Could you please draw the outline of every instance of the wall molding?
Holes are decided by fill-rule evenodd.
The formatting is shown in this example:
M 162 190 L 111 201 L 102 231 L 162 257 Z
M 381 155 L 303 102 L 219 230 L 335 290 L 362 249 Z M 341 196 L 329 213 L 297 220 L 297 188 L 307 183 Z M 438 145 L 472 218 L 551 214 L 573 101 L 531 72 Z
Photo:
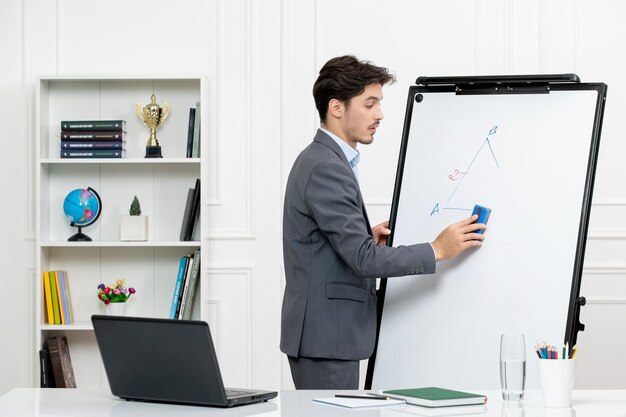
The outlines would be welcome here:
M 220 241 L 229 240 L 256 240 L 256 236 L 252 235 L 249 230 L 220 230 L 218 231 L 209 232 L 208 239 L 211 240 L 222 240 Z
M 514 68 L 514 52 L 515 46 L 513 40 L 513 24 L 514 4 L 512 0 L 504 0 L 502 10 L 503 15 L 502 20 L 504 23 L 502 27 L 503 32 L 502 36 L 503 40 L 502 47 L 503 45 L 502 56 L 502 74 L 509 74 L 513 72 Z
M 234 275 L 243 276 L 244 284 L 243 292 L 244 298 L 240 304 L 243 310 L 245 341 L 245 357 L 243 365 L 246 386 L 251 386 L 254 379 L 254 364 L 256 357 L 253 353 L 255 336 L 253 329 L 253 319 L 252 314 L 255 304 L 252 294 L 252 285 L 255 267 L 251 265 L 245 264 L 233 265 L 215 264 L 206 268 L 208 275 L 208 293 L 204 302 L 218 306 L 223 297 L 212 297 L 210 293 L 211 281 Z M 224 342 L 222 337 L 216 337 L 221 351 L 221 347 Z M 217 335 L 221 336 L 221 320 L 217 322 L 218 331 Z
M 588 232 L 587 239 L 590 240 L 613 240 L 626 239 L 626 228 L 590 228 Z
M 592 202 L 592 207 L 617 207 L 626 206 L 626 199 L 620 198 L 605 198 L 601 199 L 598 199 Z
M 37 181 L 35 177 L 36 169 L 37 157 L 35 153 L 36 146 L 35 141 L 35 125 L 34 121 L 35 105 L 34 99 L 35 95 L 35 90 L 33 86 L 31 51 L 32 40 L 31 29 L 31 17 L 30 10 L 32 5 L 30 0 L 24 0 L 22 3 L 22 75 L 21 86 L 24 97 L 25 97 L 24 108 L 26 112 L 25 119 L 26 124 L 25 133 L 26 153 L 25 157 L 26 163 L 22 169 L 25 169 L 27 206 L 28 213 L 25 224 L 25 241 L 36 241 L 36 222 L 35 185 Z
M 252 86 L 255 80 L 253 75 L 255 72 L 253 69 L 253 50 L 256 45 L 253 38 L 254 28 L 254 22 L 252 18 L 252 0 L 245 0 L 245 31 L 245 88 L 246 94 L 245 117 L 246 122 L 244 139 L 245 169 L 244 182 L 245 194 L 244 208 L 245 206 L 245 229 L 250 235 L 254 235 L 252 208 L 252 192 L 253 173 L 251 153 L 253 124 L 253 102 L 254 98 Z
M 626 298 L 614 298 L 596 297 L 594 298 L 586 297 L 586 303 L 590 305 L 626 305 Z
M 28 305 L 26 315 L 27 323 L 34 325 L 39 318 L 36 317 L 36 305 L 35 301 L 38 296 L 36 293 L 36 281 L 38 277 L 36 273 L 36 268 L 32 267 L 27 269 L 26 274 L 28 278 L 26 288 L 27 291 L 26 298 Z M 38 386 L 39 378 L 39 355 L 35 348 L 35 333 L 36 329 L 31 328 L 31 331 L 28 331 L 27 347 L 27 365 L 28 371 L 27 375 L 31 375 L 31 386 Z
M 538 29 L 538 51 L 539 59 L 538 61 L 539 73 L 545 73 L 547 68 L 549 67 L 549 42 L 550 40 L 548 28 L 550 24 L 550 20 L 549 19 L 550 15 L 548 6 L 550 2 L 540 1 L 538 3 L 539 22 Z
M 214 149 L 212 161 L 212 166 L 214 167 L 211 171 L 215 177 L 214 185 L 215 183 L 214 197 L 209 199 L 209 205 L 222 205 L 222 195 L 221 160 L 222 139 L 220 122 L 221 116 L 221 67 L 222 39 L 225 39 L 222 35 L 222 4 L 221 0 L 216 0 L 214 13 L 215 17 L 215 55 L 213 61 L 215 78 L 214 80 L 214 105 L 211 111 L 214 116 L 214 120 L 208 120 L 212 127 Z M 210 150 L 211 137 L 209 137 L 209 148 Z M 210 197 L 212 192 L 209 192 Z
M 593 263 L 591 264 L 585 264 L 583 267 L 583 275 L 622 275 L 626 276 L 626 263 Z
M 244 130 L 243 137 L 243 191 L 244 200 L 242 205 L 244 209 L 243 218 L 244 224 L 242 228 L 221 230 L 209 236 L 218 239 L 224 239 L 223 235 L 230 239 L 235 239 L 240 235 L 244 239 L 254 235 L 254 224 L 252 212 L 252 186 L 253 182 L 252 169 L 252 151 L 253 97 L 252 86 L 254 81 L 253 52 L 255 45 L 253 37 L 252 0 L 244 0 L 244 49 L 243 53 L 244 61 L 244 73 L 243 82 L 244 86 L 243 109 Z M 215 182 L 217 189 L 214 193 L 215 197 L 209 199 L 209 207 L 219 207 L 228 211 L 229 203 L 239 205 L 236 201 L 230 202 L 224 201 L 222 190 L 224 186 L 223 181 L 229 176 L 224 174 L 223 170 L 231 167 L 224 167 L 220 161 L 225 133 L 221 131 L 220 117 L 221 101 L 221 90 L 222 86 L 220 82 L 222 69 L 219 63 L 216 67 L 216 94 L 215 161 L 216 167 L 213 171 L 216 177 Z M 223 53 L 227 48 L 222 48 L 222 40 L 229 38 L 223 34 L 224 25 L 222 21 L 227 21 L 221 0 L 217 0 L 216 5 L 217 26 L 216 33 L 217 38 L 216 57 L 215 62 L 224 62 Z
M 573 60 L 572 64 L 574 73 L 578 73 L 581 69 L 582 53 L 582 48 L 581 43 L 583 27 L 582 22 L 581 13 L 581 9 L 582 5 L 581 0 L 573 0 L 572 6 L 573 8 L 573 32 L 572 36 L 573 48 Z

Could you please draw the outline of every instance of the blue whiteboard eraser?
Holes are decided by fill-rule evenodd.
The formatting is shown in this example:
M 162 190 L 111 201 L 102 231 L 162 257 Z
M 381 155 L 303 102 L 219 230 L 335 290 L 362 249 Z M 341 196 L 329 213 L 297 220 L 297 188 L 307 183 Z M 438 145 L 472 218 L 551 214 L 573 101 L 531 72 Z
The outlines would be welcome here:
M 478 205 L 475 205 L 474 209 L 473 210 L 472 215 L 478 215 L 478 220 L 474 223 L 481 223 L 486 225 L 490 215 L 492 209 Z M 480 229 L 482 230 L 478 230 L 474 233 L 482 234 L 484 233 L 484 229 Z

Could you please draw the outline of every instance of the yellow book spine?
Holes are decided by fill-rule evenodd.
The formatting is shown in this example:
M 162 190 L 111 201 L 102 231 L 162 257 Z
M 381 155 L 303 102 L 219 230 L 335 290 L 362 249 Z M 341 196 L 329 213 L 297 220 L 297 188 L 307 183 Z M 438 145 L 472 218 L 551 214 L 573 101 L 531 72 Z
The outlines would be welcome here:
M 54 271 L 53 274 L 54 274 L 54 278 L 56 282 L 57 297 L 59 305 L 60 323 L 61 324 L 66 324 L 66 320 L 65 318 L 63 302 L 64 302 L 62 295 L 60 283 L 58 273 L 58 271 Z
M 47 320 L 48 324 L 54 324 L 54 318 L 52 302 L 51 295 L 50 283 L 49 278 L 49 272 L 44 270 L 43 275 L 43 279 L 45 299 L 46 308 L 47 316 Z

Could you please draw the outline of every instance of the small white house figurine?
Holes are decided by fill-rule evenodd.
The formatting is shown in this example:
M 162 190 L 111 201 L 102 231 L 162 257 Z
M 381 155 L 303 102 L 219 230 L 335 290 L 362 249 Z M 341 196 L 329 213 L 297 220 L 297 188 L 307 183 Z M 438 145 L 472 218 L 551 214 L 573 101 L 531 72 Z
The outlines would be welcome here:
M 141 207 L 137 196 L 134 197 L 129 210 L 129 215 L 123 215 L 121 218 L 121 241 L 148 241 L 148 220 L 147 216 L 141 216 Z

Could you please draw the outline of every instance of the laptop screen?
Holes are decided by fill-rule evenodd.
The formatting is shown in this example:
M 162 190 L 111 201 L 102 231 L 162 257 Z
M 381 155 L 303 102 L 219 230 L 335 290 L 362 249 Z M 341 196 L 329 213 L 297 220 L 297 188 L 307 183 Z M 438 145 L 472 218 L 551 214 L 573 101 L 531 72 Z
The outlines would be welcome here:
M 121 398 L 151 401 L 226 406 L 227 401 L 216 355 L 207 323 L 200 321 L 177 320 L 93 315 L 92 320 L 98 345 L 101 353 L 112 394 Z

